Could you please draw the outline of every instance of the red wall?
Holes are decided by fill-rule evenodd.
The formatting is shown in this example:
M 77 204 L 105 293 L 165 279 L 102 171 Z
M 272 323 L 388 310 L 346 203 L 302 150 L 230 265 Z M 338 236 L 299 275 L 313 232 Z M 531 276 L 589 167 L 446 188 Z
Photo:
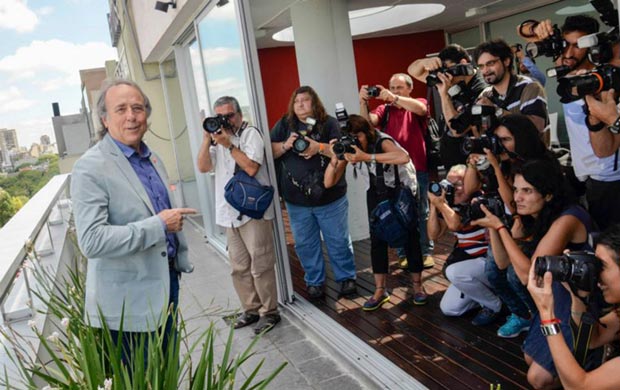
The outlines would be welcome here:
M 354 40 L 353 45 L 358 83 L 358 87 L 364 84 L 372 85 L 379 84 L 387 87 L 391 75 L 395 73 L 406 72 L 408 65 L 415 60 L 423 57 L 427 54 L 440 51 L 445 45 L 443 30 L 388 37 Z M 299 80 L 294 46 L 274 48 L 259 49 L 258 52 L 269 123 L 271 128 L 285 112 L 291 94 L 299 85 Z M 414 90 L 412 95 L 416 97 L 426 97 L 426 85 L 414 80 Z M 371 102 L 371 109 L 379 103 L 374 98 Z M 350 111 L 356 112 L 357 108 Z

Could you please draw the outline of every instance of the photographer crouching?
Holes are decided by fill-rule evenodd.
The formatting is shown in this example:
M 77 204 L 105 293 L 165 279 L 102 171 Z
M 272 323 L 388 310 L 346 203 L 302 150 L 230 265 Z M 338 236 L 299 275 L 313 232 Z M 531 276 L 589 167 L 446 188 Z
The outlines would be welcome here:
M 349 134 L 337 142 L 331 142 L 332 158 L 325 172 L 324 188 L 330 188 L 342 179 L 347 163 L 354 164 L 356 171 L 367 182 L 367 206 L 371 229 L 371 260 L 375 283 L 375 293 L 363 306 L 363 310 L 372 311 L 378 309 L 391 299 L 387 289 L 388 257 L 388 245 L 395 247 L 404 247 L 408 262 L 408 269 L 412 274 L 413 294 L 413 304 L 418 305 L 426 304 L 427 296 L 422 285 L 421 275 L 423 268 L 422 252 L 420 246 L 415 197 L 417 189 L 416 171 L 406 151 L 388 135 L 374 129 L 364 117 L 350 114 L 346 130 Z M 380 228 L 372 229 L 380 223 L 379 219 L 385 215 L 395 216 L 398 212 L 390 206 L 404 195 L 410 198 L 405 208 L 409 217 L 406 225 L 396 218 L 382 220 L 383 224 Z M 376 210 L 383 210 L 378 216 Z
M 616 374 L 620 368 L 620 357 L 612 358 L 593 371 L 586 372 L 572 354 L 571 348 L 567 345 L 560 325 L 561 321 L 556 318 L 555 303 L 556 293 L 552 286 L 557 279 L 566 280 L 552 267 L 548 268 L 539 265 L 546 258 L 539 258 L 531 265 L 527 287 L 540 313 L 541 323 L 540 329 L 533 329 L 533 331 L 540 331 L 545 337 L 561 383 L 566 390 L 575 389 L 620 389 L 620 377 Z M 592 255 L 576 254 L 581 267 L 591 271 L 584 273 L 585 285 L 598 285 L 607 303 L 614 305 L 616 309 L 601 317 L 593 327 L 589 342 L 590 350 L 619 339 L 620 319 L 617 307 L 620 301 L 620 224 L 614 224 L 598 237 L 594 260 Z M 576 296 L 571 290 L 571 322 L 578 327 L 585 321 L 589 311 L 582 298 L 587 295 L 582 287 Z M 569 260 L 574 254 L 568 253 L 563 256 Z M 541 270 L 546 272 L 541 276 Z M 574 283 L 569 280 L 569 285 Z
M 445 316 L 459 316 L 472 309 L 479 307 L 481 308 L 472 321 L 473 325 L 480 326 L 487 325 L 495 321 L 502 307 L 502 302 L 494 293 L 485 272 L 486 255 L 488 247 L 485 228 L 471 226 L 466 220 L 470 213 L 471 207 L 469 203 L 472 198 L 465 193 L 463 183 L 466 166 L 461 164 L 452 167 L 444 180 L 438 183 L 431 183 L 429 190 L 430 214 L 427 229 L 432 240 L 440 238 L 448 229 L 454 234 L 456 241 L 454 248 L 446 260 L 444 267 L 445 276 L 451 283 L 441 300 L 440 307 Z

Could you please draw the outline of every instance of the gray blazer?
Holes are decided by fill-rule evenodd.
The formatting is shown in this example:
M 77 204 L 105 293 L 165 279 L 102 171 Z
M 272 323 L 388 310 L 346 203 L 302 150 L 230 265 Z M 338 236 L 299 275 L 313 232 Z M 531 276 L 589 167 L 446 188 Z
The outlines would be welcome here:
M 118 330 L 123 316 L 123 330 L 136 332 L 153 331 L 157 329 L 168 305 L 170 282 L 165 232 L 161 220 L 156 214 L 145 190 L 130 164 L 110 135 L 106 134 L 103 140 L 91 148 L 75 163 L 71 178 L 71 195 L 79 247 L 88 260 L 86 281 L 85 314 L 92 327 L 101 327 L 104 320 L 110 329 Z M 187 244 L 184 235 L 181 231 L 177 235 L 179 242 L 175 267 L 179 272 L 191 272 L 194 266 L 189 262 Z M 165 185 L 170 181 L 160 159 L 152 153 L 151 160 Z M 171 204 L 175 208 L 173 195 L 168 191 Z

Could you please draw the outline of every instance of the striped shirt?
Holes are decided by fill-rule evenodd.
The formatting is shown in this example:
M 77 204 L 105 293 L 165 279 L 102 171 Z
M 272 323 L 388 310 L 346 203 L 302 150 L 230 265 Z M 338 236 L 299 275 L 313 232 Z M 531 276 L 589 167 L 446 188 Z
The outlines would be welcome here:
M 453 232 L 457 240 L 456 247 L 461 249 L 467 253 L 472 258 L 480 257 L 486 254 L 488 247 L 488 241 L 486 235 L 486 228 L 477 226 L 468 225 L 460 230 Z
M 505 96 L 500 95 L 494 87 L 490 86 L 484 89 L 481 95 L 492 101 L 496 106 L 512 113 L 519 113 L 525 115 L 532 115 L 540 117 L 544 119 L 546 124 L 548 124 L 548 117 L 546 93 L 543 87 L 537 82 L 526 76 L 520 75 L 511 75 L 509 85 Z

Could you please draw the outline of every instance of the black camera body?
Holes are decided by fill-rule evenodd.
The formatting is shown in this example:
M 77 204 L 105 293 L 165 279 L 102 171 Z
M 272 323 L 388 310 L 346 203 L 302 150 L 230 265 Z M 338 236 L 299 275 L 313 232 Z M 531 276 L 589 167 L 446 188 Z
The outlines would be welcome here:
M 533 58 L 544 56 L 553 58 L 554 60 L 561 56 L 567 45 L 558 26 L 554 24 L 553 29 L 553 34 L 543 40 L 536 42 L 531 42 L 526 45 L 525 50 L 528 57 Z
M 499 122 L 496 114 L 497 108 L 493 106 L 473 104 L 464 106 L 463 111 L 453 117 L 450 121 L 450 126 L 456 133 L 461 134 L 465 132 L 471 125 L 477 126 L 483 133 L 494 129 L 498 126 Z
M 489 149 L 496 156 L 504 152 L 505 150 L 501 141 L 495 134 L 489 133 L 491 134 L 482 134 L 479 138 L 475 137 L 464 137 L 461 146 L 461 151 L 464 156 L 468 156 L 473 153 L 476 154 L 484 154 L 484 148 Z
M 431 87 L 442 83 L 436 74 L 441 73 L 445 73 L 449 74 L 453 76 L 470 76 L 475 74 L 475 69 L 472 64 L 457 64 L 450 67 L 442 67 L 438 69 L 434 70 L 430 72 L 426 79 L 426 84 Z
M 502 219 L 504 218 L 505 214 L 503 202 L 499 196 L 481 196 L 474 199 L 475 201 L 467 205 L 462 206 L 459 211 L 461 218 L 461 222 L 463 225 L 467 225 L 472 221 L 486 217 L 481 207 L 483 205 L 493 214 Z
M 210 133 L 214 133 L 218 132 L 221 128 L 228 129 L 232 129 L 232 124 L 227 117 L 220 114 L 213 117 L 208 117 L 204 120 L 202 125 L 204 130 Z
M 378 97 L 380 93 L 380 91 L 379 87 L 375 86 L 368 86 L 367 88 L 366 86 L 367 93 L 369 97 Z
M 445 193 L 445 198 L 449 205 L 453 205 L 454 203 L 455 189 L 452 183 L 446 179 L 444 179 L 439 182 L 433 182 L 435 181 L 429 183 L 429 192 L 434 195 L 439 197 L 442 193 L 442 189 Z
M 335 154 L 339 160 L 344 160 L 344 153 L 355 153 L 353 146 L 361 147 L 356 137 L 350 134 L 347 134 L 342 136 L 333 144 L 332 149 Z
M 476 163 L 476 168 L 481 175 L 480 180 L 481 178 L 482 189 L 486 195 L 493 195 L 499 193 L 499 185 L 498 180 L 493 167 L 491 165 L 486 156 L 480 156 Z
M 560 101 L 563 103 L 568 103 L 582 98 L 586 95 L 596 94 L 613 88 L 616 89 L 620 88 L 620 68 L 614 66 L 609 64 L 605 64 L 585 74 L 569 76 L 558 79 L 557 93 L 561 97 Z
M 547 272 L 551 272 L 553 276 L 553 281 L 568 282 L 572 288 L 584 291 L 591 292 L 596 288 L 601 270 L 602 266 L 601 260 L 595 256 L 593 252 L 581 251 L 579 252 L 571 252 L 558 256 L 541 256 L 537 258 L 535 268 L 536 275 L 542 276 Z

